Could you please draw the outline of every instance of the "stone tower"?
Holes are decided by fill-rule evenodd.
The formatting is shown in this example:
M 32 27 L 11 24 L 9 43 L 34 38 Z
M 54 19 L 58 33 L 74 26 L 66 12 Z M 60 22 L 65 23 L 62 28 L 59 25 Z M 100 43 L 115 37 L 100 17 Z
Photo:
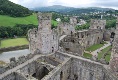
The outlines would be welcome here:
M 110 67 L 114 74 L 115 73 L 118 77 L 118 19 L 117 17 L 116 27 L 115 36 L 112 49 L 111 58 L 110 63 Z
M 106 21 L 107 20 L 97 20 L 91 19 L 90 29 L 105 29 Z
M 77 24 L 77 18 L 75 17 L 70 17 L 70 23 L 74 28 Z
M 40 53 L 44 54 L 47 54 L 52 53 L 58 50 L 58 45 L 59 47 L 58 43 L 58 39 L 59 41 L 57 30 L 53 29 L 55 30 L 51 29 L 51 24 L 52 14 L 50 13 L 38 13 L 37 17 L 38 19 L 39 25 L 38 26 L 38 30 L 37 31 L 33 30 L 30 30 L 29 33 L 30 47 L 29 45 L 30 48 L 30 50 L 33 54 L 37 49 Z
M 38 39 L 37 43 L 37 47 L 40 51 L 40 52 L 45 54 L 50 52 L 51 42 L 50 43 L 51 37 L 51 20 L 52 14 L 47 13 L 43 14 L 45 13 L 38 13 L 38 19 L 39 23 L 38 30 L 38 34 L 37 39 Z

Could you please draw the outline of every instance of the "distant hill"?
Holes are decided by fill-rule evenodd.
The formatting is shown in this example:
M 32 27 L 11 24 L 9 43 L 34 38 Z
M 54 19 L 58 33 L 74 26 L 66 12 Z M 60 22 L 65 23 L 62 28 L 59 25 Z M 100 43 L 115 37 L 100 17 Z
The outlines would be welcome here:
M 8 15 L 14 17 L 22 17 L 27 16 L 32 14 L 32 10 L 31 12 L 29 9 L 22 6 L 9 1 L 10 0 L 0 0 L 0 15 Z
M 94 9 L 102 11 L 107 11 L 112 10 L 110 11 L 114 11 L 116 10 L 111 8 L 107 8 L 95 7 L 90 7 L 87 9 Z
M 76 10 L 78 8 L 69 7 L 58 5 L 52 5 L 54 6 L 44 7 L 33 8 L 33 10 L 38 11 L 43 11 L 41 12 L 50 11 L 60 12 L 64 13 L 69 12 L 73 10 Z
M 53 11 L 63 13 L 69 14 L 74 13 L 74 12 L 79 14 L 84 13 L 95 12 L 99 11 L 103 12 L 111 10 L 114 11 L 114 9 L 108 8 L 92 7 L 84 8 L 79 8 L 69 7 L 58 5 L 52 5 L 54 6 L 43 7 L 33 8 L 33 10 L 38 11 L 46 12 L 47 11 Z

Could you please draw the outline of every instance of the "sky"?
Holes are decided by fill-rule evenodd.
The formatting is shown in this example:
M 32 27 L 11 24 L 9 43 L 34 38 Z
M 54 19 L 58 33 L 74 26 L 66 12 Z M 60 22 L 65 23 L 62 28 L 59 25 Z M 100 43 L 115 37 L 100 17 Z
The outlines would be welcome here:
M 96 7 L 111 8 L 118 9 L 118 0 L 9 0 L 15 3 L 19 4 L 28 8 L 42 7 L 46 6 L 59 5 L 73 7 L 79 8 L 84 7 Z

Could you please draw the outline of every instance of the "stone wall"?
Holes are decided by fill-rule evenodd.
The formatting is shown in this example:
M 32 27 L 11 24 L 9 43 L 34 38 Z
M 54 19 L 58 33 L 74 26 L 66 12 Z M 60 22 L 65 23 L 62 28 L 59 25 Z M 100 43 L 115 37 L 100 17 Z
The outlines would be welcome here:
M 115 34 L 115 28 L 110 28 L 112 29 L 105 30 L 103 35 L 103 39 L 106 41 L 110 41 L 111 36 L 111 32 L 112 34 L 114 32 Z
M 115 34 L 115 38 L 114 38 L 112 50 L 110 63 L 110 67 L 113 73 L 118 77 L 118 18 L 117 20 Z
M 28 39 L 30 43 L 29 44 L 29 50 L 32 52 L 30 53 L 34 53 L 37 48 L 37 44 L 36 46 L 37 42 L 37 29 L 35 27 L 34 29 L 30 29 L 28 32 Z
M 19 69 L 21 74 L 22 73 L 25 75 L 33 75 L 36 71 L 36 62 L 34 61 L 30 63 Z
M 27 45 L 21 45 L 23 46 L 18 46 L 5 48 L 0 48 L 0 53 L 8 51 L 18 50 L 27 49 L 30 47 Z
M 46 76 L 41 80 L 69 80 L 70 76 L 71 71 L 70 73 L 71 65 L 71 59 L 67 59 L 67 60 L 63 62 L 63 63 L 58 66 L 53 70 Z
M 74 60 L 73 58 L 72 72 L 71 70 L 72 74 L 71 77 L 72 79 L 71 80 L 74 78 L 77 78 L 74 80 L 79 80 L 77 79 L 84 80 L 117 80 L 117 78 L 115 77 L 104 68 L 104 66 L 98 63 L 93 62 L 91 61 L 83 60 L 75 58 Z

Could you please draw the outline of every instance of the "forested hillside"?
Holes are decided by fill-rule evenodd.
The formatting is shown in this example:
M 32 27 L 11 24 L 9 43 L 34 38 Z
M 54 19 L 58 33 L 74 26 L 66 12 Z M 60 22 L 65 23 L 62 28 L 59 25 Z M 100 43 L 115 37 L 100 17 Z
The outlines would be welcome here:
M 27 16 L 32 14 L 32 10 L 31 12 L 29 9 L 22 6 L 14 3 L 7 0 L 0 0 L 0 14 L 3 15 L 8 15 L 14 17 L 22 17 Z

